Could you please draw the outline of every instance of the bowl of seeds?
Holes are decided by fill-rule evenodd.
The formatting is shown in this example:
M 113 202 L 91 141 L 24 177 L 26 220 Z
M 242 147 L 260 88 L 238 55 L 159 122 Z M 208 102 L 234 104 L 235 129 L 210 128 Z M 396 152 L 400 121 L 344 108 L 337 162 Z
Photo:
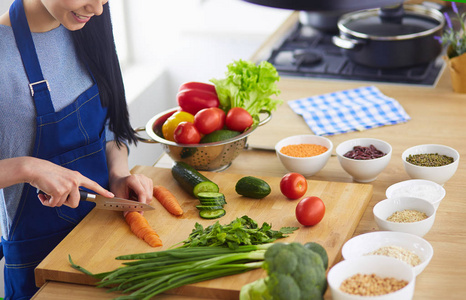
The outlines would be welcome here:
M 374 218 L 379 228 L 382 230 L 410 233 L 422 237 L 430 231 L 434 223 L 436 214 L 436 209 L 432 202 L 425 199 L 412 197 L 397 197 L 395 198 L 389 198 L 381 201 L 376 204 L 373 209 Z
M 413 268 L 405 262 L 392 257 L 373 255 L 347 259 L 338 263 L 329 270 L 327 278 L 333 300 L 408 300 L 413 298 L 415 286 L 415 273 Z
M 429 242 L 421 237 L 408 233 L 403 232 L 383 231 L 376 231 L 358 235 L 347 241 L 342 248 L 342 255 L 344 259 L 350 259 L 370 255 L 382 255 L 397 258 L 407 263 L 412 266 L 415 272 L 416 276 L 420 274 L 430 262 L 433 256 L 433 247 Z
M 460 156 L 457 150 L 447 146 L 435 144 L 426 144 L 422 145 L 417 145 L 406 150 L 402 153 L 402 157 L 404 168 L 408 175 L 413 179 L 421 179 L 430 180 L 442 185 L 450 179 L 455 173 L 458 167 Z

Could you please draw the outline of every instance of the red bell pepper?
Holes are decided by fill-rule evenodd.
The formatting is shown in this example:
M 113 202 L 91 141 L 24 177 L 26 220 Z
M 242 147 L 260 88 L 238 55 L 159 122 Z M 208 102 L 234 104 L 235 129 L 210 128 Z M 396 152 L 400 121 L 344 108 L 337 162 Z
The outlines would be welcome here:
M 178 104 L 183 111 L 190 113 L 194 115 L 199 111 L 204 108 L 217 107 L 219 106 L 219 100 L 214 85 L 205 83 L 197 82 L 188 82 L 181 85 L 178 92 L 177 96 L 177 100 Z

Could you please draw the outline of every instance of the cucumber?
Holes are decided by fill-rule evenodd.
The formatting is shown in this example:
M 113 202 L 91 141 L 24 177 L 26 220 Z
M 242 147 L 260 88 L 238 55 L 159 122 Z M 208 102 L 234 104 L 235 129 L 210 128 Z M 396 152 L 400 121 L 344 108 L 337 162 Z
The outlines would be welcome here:
M 223 209 L 223 205 L 196 205 L 196 208 L 201 211 L 204 210 L 216 210 Z
M 213 182 L 199 172 L 191 166 L 186 163 L 182 162 L 176 162 L 172 168 L 172 175 L 174 178 L 186 192 L 197 198 L 197 195 L 202 192 L 219 192 L 219 188 L 217 184 Z
M 271 193 L 271 189 L 268 183 L 261 179 L 251 176 L 247 176 L 240 179 L 236 184 L 235 189 L 238 194 L 250 198 L 261 199 L 265 197 Z
M 202 193 L 198 193 L 197 197 L 200 201 L 201 203 L 208 202 L 216 202 L 226 204 L 225 198 L 224 194 L 220 193 L 206 192 L 200 192 Z
M 235 137 L 241 133 L 237 131 L 228 130 L 224 129 L 220 129 L 206 135 L 201 139 L 200 143 L 208 143 L 221 141 L 229 139 Z
M 214 210 L 203 210 L 199 211 L 199 214 L 201 218 L 208 219 L 212 219 L 219 218 L 225 215 L 226 213 L 227 212 L 223 209 L 218 209 Z

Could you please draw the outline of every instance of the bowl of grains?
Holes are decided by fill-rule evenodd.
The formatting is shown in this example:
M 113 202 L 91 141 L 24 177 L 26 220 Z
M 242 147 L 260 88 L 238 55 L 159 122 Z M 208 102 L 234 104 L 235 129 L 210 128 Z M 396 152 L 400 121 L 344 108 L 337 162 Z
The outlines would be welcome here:
M 386 191 L 386 197 L 388 198 L 404 196 L 411 197 L 422 198 L 432 202 L 436 209 L 437 209 L 441 202 L 444 198 L 446 194 L 446 190 L 442 186 L 435 182 L 429 180 L 417 179 L 410 179 L 412 180 L 407 180 L 391 185 Z
M 285 138 L 278 142 L 275 146 L 276 153 L 280 161 L 288 171 L 301 174 L 306 177 L 313 176 L 324 167 L 330 158 L 333 147 L 332 142 L 327 138 L 315 135 L 297 135 Z
M 414 179 L 421 179 L 430 180 L 442 185 L 450 179 L 455 173 L 458 167 L 460 156 L 458 152 L 454 149 L 445 145 L 429 144 L 425 144 L 423 145 L 418 145 L 405 150 L 402 154 L 403 165 L 405 170 L 410 177 Z
M 342 255 L 344 259 L 350 259 L 370 255 L 382 255 L 397 258 L 407 263 L 412 266 L 415 272 L 416 276 L 420 274 L 430 262 L 433 256 L 433 248 L 430 243 L 421 237 L 409 233 L 388 231 L 378 231 L 362 234 L 354 237 L 346 242 L 342 248 Z
M 398 259 L 391 257 L 375 255 L 370 255 L 350 259 L 346 259 L 338 263 L 329 270 L 327 278 L 333 300 L 405 300 L 412 299 L 414 294 L 415 282 L 415 273 L 413 268 L 406 263 Z
M 379 228 L 383 230 L 402 232 L 410 233 L 421 237 L 428 233 L 432 227 L 434 223 L 436 212 L 434 205 L 429 201 L 421 198 L 409 197 L 397 197 L 395 198 L 389 198 L 381 201 L 376 204 L 373 209 L 374 218 Z
M 336 152 L 340 165 L 348 174 L 352 176 L 354 181 L 360 182 L 364 183 L 374 181 L 378 176 L 387 166 L 391 158 L 392 152 L 392 148 L 390 144 L 384 141 L 372 138 L 358 138 L 345 141 L 339 144 L 336 148 Z

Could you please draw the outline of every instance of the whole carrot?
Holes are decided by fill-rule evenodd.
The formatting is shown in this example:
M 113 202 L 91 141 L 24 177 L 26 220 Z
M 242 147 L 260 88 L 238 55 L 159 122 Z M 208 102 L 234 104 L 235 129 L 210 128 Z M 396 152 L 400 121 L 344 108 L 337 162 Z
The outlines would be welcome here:
M 142 239 L 152 247 L 158 247 L 163 245 L 161 240 L 158 234 L 152 229 L 147 220 L 143 215 L 138 212 L 128 212 L 125 217 L 125 219 L 131 230 L 137 237 Z
M 153 188 L 153 195 L 162 205 L 167 211 L 176 216 L 179 216 L 183 214 L 183 211 L 175 196 L 166 188 L 164 187 L 159 185 L 155 185 Z

